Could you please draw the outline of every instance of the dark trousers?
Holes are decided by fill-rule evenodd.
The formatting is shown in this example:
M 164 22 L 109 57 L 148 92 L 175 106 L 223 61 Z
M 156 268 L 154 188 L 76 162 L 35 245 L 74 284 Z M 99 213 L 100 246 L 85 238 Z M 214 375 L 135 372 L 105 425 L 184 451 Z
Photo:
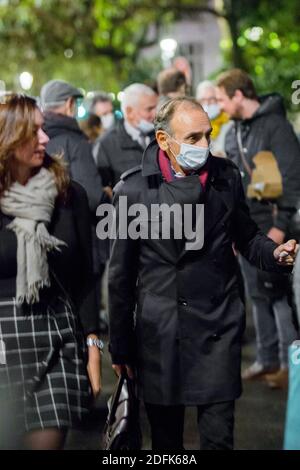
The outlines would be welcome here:
M 198 413 L 198 425 L 200 437 L 200 450 L 233 450 L 234 410 L 234 401 L 220 403 L 203 405 L 197 407 Z M 165 406 L 144 403 L 150 424 L 152 441 L 152 450 L 184 450 L 183 444 L 184 418 L 185 407 L 180 405 L 178 406 Z

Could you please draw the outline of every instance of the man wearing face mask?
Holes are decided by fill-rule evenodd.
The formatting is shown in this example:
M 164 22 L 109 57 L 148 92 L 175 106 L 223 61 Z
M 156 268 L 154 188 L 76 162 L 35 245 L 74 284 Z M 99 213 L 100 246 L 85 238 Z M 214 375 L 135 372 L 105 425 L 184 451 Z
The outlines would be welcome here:
M 69 167 L 71 178 L 78 182 L 83 186 L 87 193 L 91 212 L 95 213 L 96 209 L 100 203 L 103 195 L 101 178 L 98 173 L 92 154 L 92 148 L 85 135 L 81 130 L 75 117 L 77 112 L 76 105 L 76 100 L 83 98 L 81 91 L 70 84 L 62 80 L 52 80 L 43 85 L 41 92 L 41 103 L 44 113 L 44 129 L 50 139 L 46 149 L 50 155 L 62 154 Z
M 102 126 L 105 131 L 109 129 L 113 126 L 115 122 L 113 110 L 113 105 L 111 97 L 107 93 L 103 92 L 98 92 L 93 98 L 91 106 L 91 112 L 99 117 L 100 117 Z
M 185 406 L 197 406 L 201 449 L 233 449 L 234 403 L 241 393 L 240 367 L 241 363 L 241 340 L 245 322 L 244 307 L 239 296 L 236 258 L 232 248 L 233 242 L 250 262 L 267 270 L 280 271 L 293 262 L 296 249 L 295 240 L 279 247 L 262 233 L 250 217 L 245 200 L 238 168 L 229 160 L 212 156 L 209 151 L 211 125 L 207 115 L 197 101 L 186 97 L 173 99 L 162 105 L 155 119 L 156 140 L 152 141 L 144 153 L 141 167 L 125 172 L 115 189 L 114 204 L 118 218 L 122 213 L 123 201 L 119 198 L 127 196 L 128 208 L 141 204 L 148 209 L 138 223 L 148 230 L 148 237 L 125 237 L 118 231 L 112 243 L 109 274 L 109 299 L 110 349 L 114 369 L 118 375 L 125 369 L 130 377 L 136 375 L 140 399 L 144 401 L 151 428 L 152 450 L 182 450 L 184 446 L 183 435 Z M 174 235 L 181 222 L 183 214 L 169 218 L 170 237 L 162 237 L 166 214 L 152 215 L 152 209 L 158 205 L 170 208 L 189 205 L 192 216 L 189 222 L 203 234 L 203 243 L 188 247 L 185 236 Z M 196 204 L 204 204 L 204 223 L 198 224 Z M 132 227 L 133 219 L 129 217 L 128 223 Z
M 210 119 L 212 127 L 211 142 L 211 151 L 216 156 L 225 156 L 225 137 L 232 124 L 227 114 L 221 110 L 216 98 L 216 88 L 212 82 L 208 81 L 203 81 L 198 84 L 196 94 L 196 100 L 200 103 Z
M 153 124 L 157 103 L 157 95 L 151 88 L 143 84 L 135 83 L 124 89 L 121 107 L 124 119 L 117 122 L 114 127 L 109 130 L 100 138 L 99 143 L 98 153 L 96 157 L 96 163 L 103 180 L 105 186 L 113 187 L 118 182 L 120 177 L 123 172 L 140 164 L 144 150 L 154 136 L 154 128 Z

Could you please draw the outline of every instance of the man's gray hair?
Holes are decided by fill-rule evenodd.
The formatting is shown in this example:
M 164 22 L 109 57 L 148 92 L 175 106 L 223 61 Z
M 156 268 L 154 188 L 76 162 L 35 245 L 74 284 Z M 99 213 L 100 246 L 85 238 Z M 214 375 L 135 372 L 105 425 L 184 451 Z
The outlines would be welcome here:
M 139 83 L 135 83 L 130 85 L 123 90 L 123 94 L 121 102 L 121 109 L 124 115 L 126 114 L 126 108 L 130 106 L 131 107 L 137 107 L 139 104 L 140 97 L 143 95 L 153 96 L 156 95 L 155 91 L 151 88 L 146 85 Z
M 211 88 L 215 89 L 216 88 L 213 82 L 209 81 L 210 80 L 206 80 L 201 82 L 200 82 L 197 87 L 196 92 L 196 98 L 197 100 L 202 99 L 203 94 L 204 90 Z
M 162 130 L 172 136 L 172 131 L 170 123 L 178 107 L 188 107 L 200 110 L 204 113 L 202 106 L 194 98 L 183 96 L 185 97 L 180 97 L 169 100 L 161 106 L 157 112 L 154 122 L 155 131 Z

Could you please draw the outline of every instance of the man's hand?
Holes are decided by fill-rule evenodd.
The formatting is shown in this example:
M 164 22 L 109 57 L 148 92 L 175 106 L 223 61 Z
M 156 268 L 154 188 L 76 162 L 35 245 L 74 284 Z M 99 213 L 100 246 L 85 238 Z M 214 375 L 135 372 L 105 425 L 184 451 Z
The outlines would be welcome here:
M 279 229 L 275 227 L 272 227 L 269 231 L 267 235 L 270 238 L 276 243 L 280 245 L 281 244 L 283 243 L 285 237 L 285 233 Z
M 295 261 L 296 254 L 299 248 L 299 245 L 297 245 L 296 240 L 289 240 L 289 241 L 279 246 L 275 249 L 273 253 L 276 260 L 279 265 L 286 266 L 290 266 L 294 264 L 294 259 Z
M 118 377 L 119 377 L 124 369 L 126 369 L 127 374 L 130 379 L 132 379 L 134 378 L 134 374 L 132 368 L 128 365 L 119 365 L 113 364 L 112 367 Z

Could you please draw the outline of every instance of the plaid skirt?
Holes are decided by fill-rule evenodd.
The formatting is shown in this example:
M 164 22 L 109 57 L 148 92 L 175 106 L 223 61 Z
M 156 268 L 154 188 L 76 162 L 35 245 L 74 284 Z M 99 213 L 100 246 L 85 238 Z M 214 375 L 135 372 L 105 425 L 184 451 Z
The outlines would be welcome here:
M 86 349 L 82 333 L 79 329 L 77 320 L 68 301 L 60 297 L 46 304 L 40 303 L 30 306 L 17 306 L 14 299 L 0 299 L 0 384 L 1 406 L 10 410 L 9 419 L 13 419 L 15 429 L 27 431 L 55 427 L 59 428 L 76 426 L 89 409 L 91 390 L 86 371 Z

